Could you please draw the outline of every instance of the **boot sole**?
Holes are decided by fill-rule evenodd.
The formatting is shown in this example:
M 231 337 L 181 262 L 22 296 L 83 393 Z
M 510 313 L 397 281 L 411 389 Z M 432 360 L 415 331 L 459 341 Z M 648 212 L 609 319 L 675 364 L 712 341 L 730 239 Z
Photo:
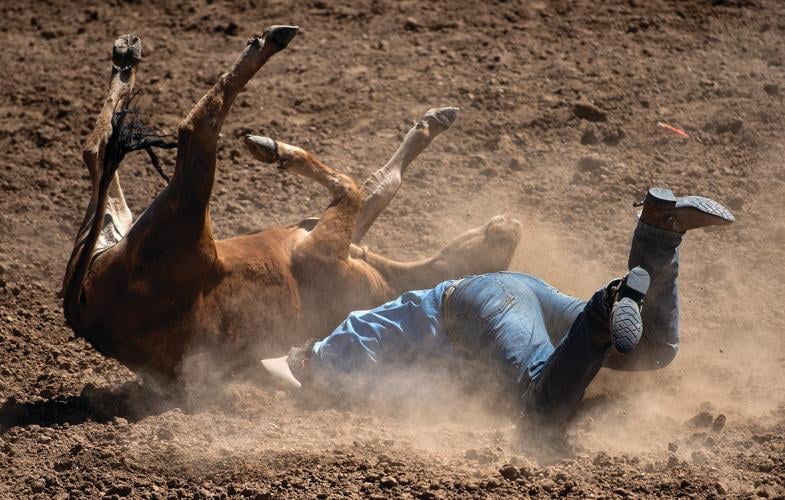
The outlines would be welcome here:
M 663 188 L 650 188 L 647 197 L 647 203 L 656 208 L 667 210 L 672 210 L 683 230 L 718 225 L 727 225 L 734 222 L 735 218 L 728 209 L 716 201 L 700 196 L 687 196 L 678 198 L 674 196 L 671 190 Z
M 642 267 L 637 267 L 630 270 L 624 286 L 620 292 L 620 298 L 613 306 L 610 319 L 612 344 L 620 353 L 629 353 L 636 347 L 642 337 L 643 329 L 643 323 L 640 311 L 640 303 L 648 291 L 650 280 L 648 273 Z
M 690 216 L 687 222 L 695 222 L 693 223 L 704 225 L 710 221 L 712 225 L 725 225 L 734 222 L 735 218 L 727 208 L 711 199 L 698 196 L 689 196 L 679 199 L 675 205 L 676 210 L 681 211 L 689 211 Z

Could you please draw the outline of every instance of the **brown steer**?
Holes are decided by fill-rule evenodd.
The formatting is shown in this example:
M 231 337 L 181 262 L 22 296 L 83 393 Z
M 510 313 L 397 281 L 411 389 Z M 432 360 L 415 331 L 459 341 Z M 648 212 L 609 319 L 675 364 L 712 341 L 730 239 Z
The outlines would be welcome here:
M 185 356 L 193 352 L 210 353 L 224 368 L 233 369 L 279 353 L 308 336 L 327 333 L 351 310 L 373 307 L 409 289 L 429 287 L 446 278 L 507 268 L 520 238 L 519 222 L 499 216 L 455 239 L 433 257 L 413 262 L 395 262 L 356 245 L 399 188 L 404 170 L 433 139 L 451 125 L 457 116 L 457 108 L 431 109 L 412 128 L 390 161 L 360 186 L 344 174 L 338 173 L 302 149 L 262 137 L 246 136 L 246 146 L 257 160 L 277 163 L 281 169 L 309 177 L 329 189 L 334 200 L 320 216 L 290 227 L 275 227 L 225 240 L 214 240 L 208 208 L 215 175 L 216 147 L 221 127 L 235 97 L 271 56 L 284 49 L 297 33 L 297 27 L 274 26 L 250 40 L 237 61 L 202 98 L 178 127 L 176 168 L 171 181 L 134 223 L 121 191 L 117 169 L 126 152 L 165 144 L 135 121 L 128 105 L 142 49 L 139 38 L 125 34 L 114 43 L 111 88 L 82 154 L 92 180 L 92 195 L 65 274 L 63 290 L 65 316 L 69 325 L 103 354 L 116 358 L 132 370 L 174 380 L 180 374 Z

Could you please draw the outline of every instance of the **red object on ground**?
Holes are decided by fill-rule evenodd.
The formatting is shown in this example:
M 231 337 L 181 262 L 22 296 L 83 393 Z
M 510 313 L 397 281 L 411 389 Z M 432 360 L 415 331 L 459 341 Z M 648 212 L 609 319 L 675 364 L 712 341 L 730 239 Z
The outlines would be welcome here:
M 685 131 L 681 129 L 662 122 L 657 122 L 657 125 L 685 138 L 689 138 L 689 136 Z

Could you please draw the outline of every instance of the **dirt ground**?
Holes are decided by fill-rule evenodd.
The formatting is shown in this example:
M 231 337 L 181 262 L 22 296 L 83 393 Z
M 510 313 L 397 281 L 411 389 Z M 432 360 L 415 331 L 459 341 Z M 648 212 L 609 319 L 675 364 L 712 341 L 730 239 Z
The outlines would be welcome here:
M 320 1 L 148 2 L 119 0 L 95 6 L 95 2 L 2 2 L 0 13 L 0 348 L 0 498 L 47 498 L 494 497 L 785 497 L 785 291 L 781 249 L 785 243 L 785 148 L 780 141 L 785 135 L 785 5 L 778 0 L 622 1 Z M 137 80 L 149 118 L 169 132 L 241 50 L 247 37 L 272 23 L 302 26 L 291 47 L 271 61 L 240 96 L 224 128 L 212 208 L 214 229 L 222 237 L 319 214 L 328 199 L 317 187 L 253 161 L 239 139 L 250 130 L 306 147 L 330 164 L 361 179 L 384 163 L 412 122 L 431 106 L 460 106 L 459 121 L 416 162 L 397 198 L 369 233 L 369 246 L 398 258 L 424 256 L 460 232 L 501 212 L 521 219 L 526 233 L 512 268 L 537 274 L 566 292 L 585 296 L 624 270 L 637 201 L 650 185 L 668 186 L 678 194 L 702 194 L 727 203 L 739 220 L 731 228 L 690 232 L 682 247 L 682 345 L 678 358 L 664 370 L 648 373 L 601 373 L 567 431 L 572 451 L 544 460 L 525 433 L 520 438 L 509 419 L 474 401 L 419 402 L 393 410 L 310 407 L 285 392 L 239 381 L 220 391 L 194 390 L 180 400 L 155 399 L 133 374 L 74 337 L 65 325 L 57 293 L 76 230 L 88 200 L 88 180 L 79 149 L 107 92 L 111 41 L 128 31 L 142 36 L 145 58 Z M 131 207 L 138 215 L 163 184 L 140 153 L 127 159 L 121 171 Z M 687 139 L 658 126 L 659 121 L 686 130 Z M 164 169 L 172 171 L 172 156 L 166 152 Z

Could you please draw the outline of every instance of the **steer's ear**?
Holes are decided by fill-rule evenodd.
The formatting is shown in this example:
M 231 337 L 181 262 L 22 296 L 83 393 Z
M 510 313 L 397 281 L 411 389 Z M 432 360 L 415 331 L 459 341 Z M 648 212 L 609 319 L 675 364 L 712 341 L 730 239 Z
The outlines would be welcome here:
M 260 360 L 263 367 L 268 373 L 288 387 L 299 389 L 303 385 L 297 380 L 292 372 L 288 362 L 288 355 L 276 358 L 271 358 Z

